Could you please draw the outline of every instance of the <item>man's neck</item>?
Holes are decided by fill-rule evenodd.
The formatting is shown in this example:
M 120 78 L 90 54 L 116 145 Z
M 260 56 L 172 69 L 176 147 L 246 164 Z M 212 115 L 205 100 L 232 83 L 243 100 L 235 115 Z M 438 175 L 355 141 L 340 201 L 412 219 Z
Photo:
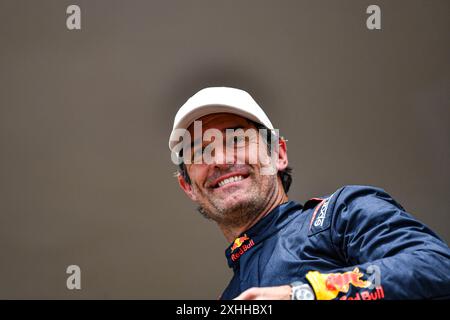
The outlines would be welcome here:
M 255 217 L 255 218 L 240 226 L 227 226 L 219 224 L 219 227 L 223 233 L 227 241 L 231 243 L 240 235 L 244 232 L 249 229 L 253 226 L 275 208 L 283 203 L 288 202 L 288 197 L 284 191 L 279 193 L 266 205 L 264 210 L 262 210 L 260 214 Z

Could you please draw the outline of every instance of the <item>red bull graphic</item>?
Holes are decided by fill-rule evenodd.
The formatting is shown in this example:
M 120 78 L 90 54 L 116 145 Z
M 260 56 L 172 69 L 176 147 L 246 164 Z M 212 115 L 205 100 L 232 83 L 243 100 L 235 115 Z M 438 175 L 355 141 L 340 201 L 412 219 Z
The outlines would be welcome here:
M 254 241 L 250 239 L 247 235 L 244 235 L 244 236 L 236 238 L 231 248 L 232 255 L 231 256 L 232 261 L 236 261 L 239 257 L 249 249 L 254 246 Z M 249 242 L 245 244 L 244 245 L 245 242 Z M 239 250 L 236 252 L 234 251 Z
M 351 297 L 343 296 L 339 299 L 342 300 L 376 300 L 383 299 L 384 297 L 384 291 L 382 286 L 378 286 L 380 287 L 376 287 L 374 291 L 365 290 L 360 293 L 356 293 L 355 295 Z
M 341 291 L 343 293 L 348 293 L 351 285 L 360 288 L 367 288 L 373 284 L 369 281 L 361 279 L 364 275 L 357 267 L 350 271 L 343 273 L 339 273 L 323 274 L 317 271 L 309 271 L 306 277 L 313 287 L 316 294 L 316 298 L 319 300 L 328 300 L 335 299 Z M 377 287 L 382 291 L 376 291 L 378 299 L 384 298 L 384 293 L 381 287 Z M 367 291 L 368 295 L 369 291 Z
M 233 246 L 231 248 L 231 252 L 232 252 L 238 248 L 242 246 L 242 245 L 245 241 L 249 240 L 249 239 L 247 235 L 244 235 L 244 236 L 236 238 L 234 241 Z

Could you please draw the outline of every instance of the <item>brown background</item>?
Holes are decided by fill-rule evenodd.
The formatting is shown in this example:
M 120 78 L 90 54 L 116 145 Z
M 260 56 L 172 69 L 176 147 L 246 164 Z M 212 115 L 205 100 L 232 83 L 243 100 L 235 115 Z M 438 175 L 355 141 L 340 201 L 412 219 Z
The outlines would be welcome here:
M 296 171 L 290 198 L 302 202 L 310 197 L 328 194 L 344 184 L 367 184 L 383 187 L 411 212 L 449 241 L 450 183 L 450 80 L 450 1 L 303 1 L 219 0 L 139 1 L 2 1 L 0 8 L 0 298 L 216 298 L 227 284 L 231 274 L 224 257 L 226 242 L 215 225 L 203 219 L 176 185 L 167 144 L 174 114 L 180 105 L 199 88 L 212 85 L 236 86 L 250 91 L 288 140 L 290 162 Z M 66 30 L 66 6 L 77 3 L 82 8 L 82 31 Z M 368 4 L 379 4 L 382 10 L 382 31 L 368 31 L 365 25 Z M 66 266 L 76 264 L 82 268 L 82 291 L 66 290 Z

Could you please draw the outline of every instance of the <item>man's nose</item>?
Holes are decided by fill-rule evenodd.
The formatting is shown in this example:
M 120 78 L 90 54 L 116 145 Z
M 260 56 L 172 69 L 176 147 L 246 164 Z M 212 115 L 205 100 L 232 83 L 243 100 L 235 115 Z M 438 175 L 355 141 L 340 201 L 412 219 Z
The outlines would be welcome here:
M 238 163 L 238 153 L 236 149 L 237 148 L 226 148 L 226 146 L 223 146 L 223 148 L 216 148 L 218 149 L 214 150 L 213 165 L 217 166 L 221 168 L 224 168 L 230 165 L 230 164 L 234 164 Z

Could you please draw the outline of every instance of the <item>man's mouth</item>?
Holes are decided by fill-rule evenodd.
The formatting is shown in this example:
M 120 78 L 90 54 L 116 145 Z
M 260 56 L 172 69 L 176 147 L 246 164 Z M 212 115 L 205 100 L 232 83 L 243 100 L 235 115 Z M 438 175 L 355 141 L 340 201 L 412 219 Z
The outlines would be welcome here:
M 219 178 L 213 183 L 212 188 L 214 189 L 221 188 L 228 185 L 232 184 L 237 183 L 245 179 L 249 176 L 249 174 L 233 173 L 232 174 L 228 174 L 223 176 Z
M 218 183 L 218 187 L 221 187 L 230 183 L 240 181 L 244 179 L 244 177 L 240 175 L 236 176 L 234 176 L 223 180 Z

